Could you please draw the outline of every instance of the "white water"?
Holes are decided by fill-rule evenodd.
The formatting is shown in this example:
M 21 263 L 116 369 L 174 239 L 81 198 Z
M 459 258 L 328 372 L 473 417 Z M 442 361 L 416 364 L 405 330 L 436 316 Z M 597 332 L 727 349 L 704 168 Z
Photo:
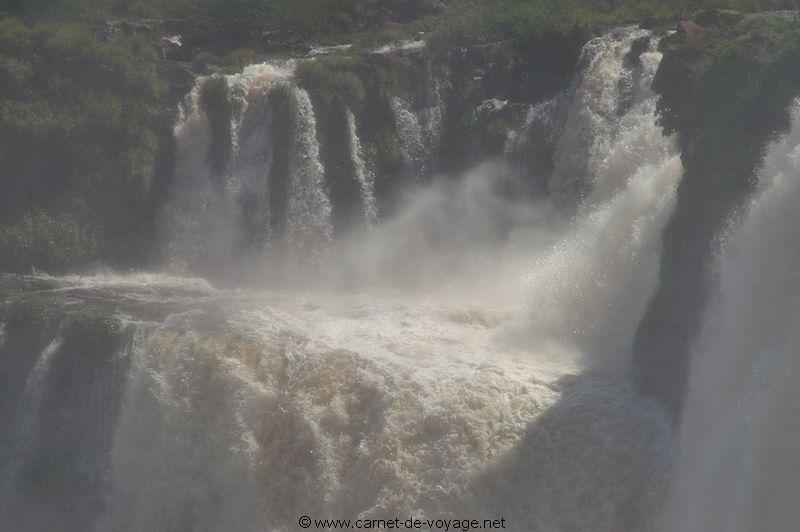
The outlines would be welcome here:
M 314 110 L 308 92 L 298 87 L 291 87 L 290 92 L 290 112 L 292 120 L 292 145 L 290 149 L 289 172 L 287 240 L 289 247 L 283 251 L 289 254 L 290 264 L 303 267 L 309 264 L 319 266 L 325 263 L 326 254 L 332 237 L 331 208 L 324 182 L 324 170 L 320 158 Z
M 331 208 L 324 182 L 324 169 L 320 160 L 315 116 L 309 94 L 294 83 L 295 62 L 262 63 L 247 67 L 241 74 L 226 76 L 232 97 L 240 105 L 231 123 L 231 161 L 224 176 L 222 191 L 215 184 L 208 158 L 211 139 L 210 124 L 200 105 L 202 89 L 208 78 L 200 78 L 188 98 L 183 118 L 176 127 L 177 151 L 176 181 L 161 224 L 166 260 L 174 271 L 203 273 L 215 276 L 263 276 L 268 269 L 312 268 L 324 262 L 332 234 Z M 276 96 L 276 90 L 287 94 L 290 120 L 288 133 L 288 169 L 286 198 L 278 198 L 286 207 L 286 220 L 274 220 L 270 211 L 271 191 L 274 177 L 275 151 L 276 106 L 285 105 L 285 100 Z M 273 234 L 277 223 L 285 227 L 285 234 L 279 239 Z
M 519 128 L 510 132 L 504 147 L 504 154 L 507 159 L 525 159 L 529 148 L 530 137 L 535 135 L 541 137 L 542 142 L 551 142 L 557 139 L 562 130 L 558 118 L 561 102 L 564 98 L 563 93 L 555 97 L 533 105 L 528 109 L 524 122 Z
M 414 178 L 419 181 L 429 177 L 434 168 L 435 159 L 441 139 L 444 108 L 443 99 L 443 82 L 432 73 L 428 72 L 425 90 L 425 100 L 419 109 L 412 109 L 408 102 L 396 97 L 392 99 L 391 105 L 395 118 L 396 128 L 401 144 L 404 157 L 413 174 Z
M 657 43 L 654 38 L 649 51 L 642 55 L 642 66 L 632 70 L 624 67 L 624 59 L 635 40 L 649 35 L 647 31 L 630 28 L 619 28 L 606 35 L 592 40 L 585 46 L 581 56 L 581 63 L 585 65 L 570 108 L 556 154 L 556 169 L 549 186 L 555 200 L 570 207 L 585 199 L 588 194 L 594 194 L 593 201 L 609 198 L 625 184 L 625 179 L 651 150 L 664 150 L 660 128 L 653 126 L 649 135 L 641 134 L 641 115 L 654 110 L 656 98 L 650 91 L 650 84 L 660 61 L 660 54 L 656 52 Z M 631 100 L 643 109 L 625 112 L 625 108 Z M 645 128 L 653 122 L 645 121 Z
M 586 360 L 591 367 L 626 372 L 630 339 L 655 285 L 661 232 L 673 206 L 675 189 L 682 172 L 673 140 L 662 137 L 654 116 L 655 97 L 648 87 L 660 57 L 654 48 L 643 55 L 641 69 L 620 113 L 619 80 L 631 74 L 620 67 L 632 41 L 645 33 L 630 31 L 591 43 L 597 57 L 578 82 L 573 109 L 590 104 L 615 111 L 580 116 L 599 148 L 578 154 L 595 173 L 587 176 L 592 193 L 578 199 L 575 216 L 565 217 L 547 200 L 536 205 L 497 196 L 502 174 L 496 166 L 481 166 L 457 182 L 441 179 L 411 189 L 394 216 L 380 221 L 366 237 L 361 232 L 335 243 L 336 258 L 326 269 L 354 280 L 358 294 L 304 293 L 289 295 L 201 290 L 193 309 L 172 314 L 164 326 L 152 325 L 140 345 L 113 454 L 114 501 L 100 525 L 108 529 L 136 531 L 189 525 L 198 530 L 294 529 L 297 515 L 341 517 L 391 517 L 395 515 L 498 515 L 513 519 L 512 530 L 634 530 L 644 527 L 657 506 L 671 458 L 670 429 L 655 404 L 637 397 L 625 380 L 583 376 Z M 402 145 L 422 177 L 427 170 L 441 114 L 432 108 L 417 114 L 395 100 L 394 109 Z M 374 202 L 353 117 L 348 113 L 348 136 L 366 218 Z M 317 151 L 308 158 L 307 191 L 321 190 Z M 310 135 L 311 107 L 298 106 L 309 114 L 304 121 Z M 308 100 L 295 92 L 295 106 Z M 594 102 L 586 95 L 600 86 Z M 160 436 L 141 440 L 143 432 Z
M 215 261 L 218 271 L 238 267 L 243 229 L 241 199 L 254 197 L 268 211 L 274 138 L 269 100 L 273 87 L 287 91 L 291 117 L 285 255 L 294 271 L 313 261 L 321 268 L 297 273 L 312 289 L 278 293 L 258 289 L 222 290 L 201 279 L 152 274 L 47 279 L 62 304 L 113 312 L 138 329 L 121 415 L 111 446 L 107 488 L 96 529 L 126 532 L 296 530 L 298 516 L 346 518 L 379 517 L 507 518 L 509 531 L 647 530 L 660 501 L 672 455 L 670 427 L 657 404 L 638 396 L 627 379 L 629 340 L 654 285 L 661 231 L 672 208 L 681 170 L 672 140 L 661 136 L 653 114 L 655 100 L 648 83 L 661 56 L 651 49 L 625 98 L 609 88 L 630 74 L 621 65 L 638 31 L 626 30 L 591 44 L 594 61 L 578 80 L 571 116 L 584 104 L 619 110 L 574 118 L 607 153 L 561 138 L 561 151 L 573 148 L 592 173 L 582 176 L 589 194 L 566 198 L 568 187 L 555 186 L 560 196 L 535 203 L 502 196 L 503 174 L 495 165 L 480 166 L 457 181 L 430 176 L 441 127 L 441 85 L 432 82 L 428 104 L 416 112 L 395 101 L 398 133 L 419 177 L 431 177 L 430 182 L 409 187 L 394 216 L 384 217 L 372 229 L 331 240 L 330 211 L 311 98 L 293 82 L 291 65 L 256 65 L 227 80 L 245 106 L 232 122 L 233 158 L 220 194 L 207 170 L 208 122 L 197 106 L 198 88 L 176 133 L 179 145 L 178 182 L 164 222 L 170 256 L 189 270 Z M 365 215 L 375 202 L 354 120 L 348 120 L 348 137 Z M 269 211 L 250 219 L 264 220 L 265 254 L 273 252 Z M 321 272 L 349 292 L 326 291 Z M 269 257 L 254 253 L 251 264 L 269 266 Z M 556 176 L 567 175 L 563 153 Z M 558 209 L 566 202 L 576 206 L 566 214 Z
M 800 219 L 800 108 L 794 107 L 792 130 L 768 150 L 759 178 L 760 191 L 749 207 L 742 224 L 729 235 L 720 262 L 721 289 L 717 303 L 710 313 L 705 333 L 696 345 L 692 358 L 690 388 L 681 435 L 681 452 L 670 501 L 662 517 L 662 530 L 696 532 L 719 530 L 734 532 L 795 530 L 800 522 L 800 509 L 794 497 L 800 492 L 800 400 L 800 367 L 797 356 L 800 334 L 800 253 L 796 232 Z
M 373 172 L 367 165 L 362 145 L 358 135 L 356 120 L 355 116 L 352 111 L 348 108 L 346 114 L 350 151 L 350 156 L 354 169 L 354 177 L 358 182 L 360 186 L 361 199 L 363 212 L 365 219 L 369 228 L 374 227 L 378 221 L 378 210 L 374 190 L 374 185 L 375 177 Z
M 558 240 L 534 261 L 526 276 L 532 315 L 532 333 L 525 336 L 524 341 L 545 345 L 554 341 L 572 353 L 589 354 L 600 367 L 626 367 L 635 329 L 649 299 L 655 292 L 663 229 L 674 207 L 676 189 L 683 172 L 674 140 L 663 136 L 654 118 L 657 97 L 649 88 L 660 60 L 655 41 L 641 57 L 642 68 L 629 90 L 628 103 L 622 108 L 621 81 L 633 76 L 621 66 L 633 40 L 648 34 L 639 30 L 618 30 L 610 35 L 591 41 L 583 52 L 593 57 L 579 84 L 561 142 L 551 188 L 561 191 L 553 199 L 558 204 L 574 204 L 575 213 L 561 231 Z M 576 163 L 590 170 L 583 179 L 591 185 L 587 193 L 567 200 L 561 195 L 572 186 L 561 182 L 576 169 Z
M 38 411 L 42 403 L 46 382 L 47 375 L 54 355 L 58 353 L 62 343 L 62 338 L 56 338 L 43 350 L 31 372 L 27 377 L 23 393 L 16 408 L 10 433 L 14 436 L 10 443 L 9 455 L 4 468 L 0 468 L 0 500 L 8 501 L 13 490 L 13 483 L 17 478 L 29 451 L 28 445 L 33 440 Z M 0 501 L 0 515 L 9 509 Z

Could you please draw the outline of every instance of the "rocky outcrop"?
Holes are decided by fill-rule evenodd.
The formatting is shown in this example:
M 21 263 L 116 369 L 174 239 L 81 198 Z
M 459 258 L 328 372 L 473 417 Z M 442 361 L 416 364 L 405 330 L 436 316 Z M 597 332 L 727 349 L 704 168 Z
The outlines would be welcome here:
M 679 190 L 676 211 L 664 234 L 664 251 L 660 274 L 660 288 L 639 328 L 635 344 L 639 381 L 643 391 L 662 400 L 677 418 L 680 414 L 685 394 L 691 349 L 702 322 L 702 316 L 716 288 L 716 258 L 722 232 L 735 218 L 755 188 L 755 175 L 767 143 L 788 126 L 787 108 L 800 91 L 800 56 L 794 51 L 800 40 L 796 23 L 785 14 L 744 16 L 730 11 L 708 11 L 694 20 L 681 22 L 676 32 L 662 40 L 664 58 L 652 87 L 662 96 L 659 108 L 661 122 L 667 132 L 677 132 L 685 171 Z
M 535 103 L 554 96 L 567 88 L 576 71 L 582 47 L 596 34 L 591 29 L 584 27 L 561 31 L 544 32 L 525 41 L 509 41 L 459 48 L 442 52 L 434 59 L 443 63 L 449 74 L 449 81 L 446 106 L 454 111 L 446 114 L 441 152 L 441 169 L 449 173 L 458 173 L 481 160 L 494 157 L 500 154 L 508 131 L 519 125 L 524 115 L 520 106 Z M 493 101 L 497 102 L 489 116 L 484 113 L 474 113 Z

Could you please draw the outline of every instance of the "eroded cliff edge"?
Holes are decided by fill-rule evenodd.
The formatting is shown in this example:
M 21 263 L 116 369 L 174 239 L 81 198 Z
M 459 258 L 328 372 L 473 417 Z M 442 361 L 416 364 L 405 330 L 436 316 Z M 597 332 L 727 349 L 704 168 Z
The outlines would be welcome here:
M 736 223 L 756 185 L 755 175 L 768 144 L 789 127 L 789 107 L 800 91 L 800 33 L 794 13 L 787 12 L 747 16 L 727 11 L 708 11 L 694 19 L 681 22 L 676 32 L 662 40 L 664 58 L 653 84 L 654 90 L 662 96 L 659 106 L 660 120 L 666 132 L 677 132 L 685 175 L 679 187 L 676 210 L 665 232 L 659 291 L 651 303 L 637 334 L 635 349 L 640 383 L 644 391 L 661 399 L 677 417 L 682 409 L 690 363 L 689 354 L 702 322 L 702 316 L 717 289 L 716 264 L 719 241 L 731 224 Z

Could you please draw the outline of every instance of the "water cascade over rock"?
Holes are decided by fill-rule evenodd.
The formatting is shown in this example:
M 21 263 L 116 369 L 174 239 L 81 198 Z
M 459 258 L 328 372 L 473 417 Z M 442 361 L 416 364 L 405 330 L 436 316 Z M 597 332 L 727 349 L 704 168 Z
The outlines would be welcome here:
M 298 531 L 298 518 L 505 518 L 511 531 L 650 530 L 666 490 L 673 453 L 672 425 L 657 401 L 639 396 L 631 377 L 630 343 L 657 281 L 662 231 L 673 210 L 682 170 L 675 142 L 656 125 L 656 96 L 649 87 L 662 56 L 648 31 L 622 27 L 587 43 L 571 83 L 537 101 L 505 104 L 493 97 L 464 117 L 522 111 L 498 144 L 499 159 L 455 177 L 435 174 L 453 98 L 446 68 L 426 63 L 420 70 L 425 86 L 416 97 L 387 96 L 380 125 L 364 110 L 368 99 L 330 93 L 300 82 L 299 69 L 328 55 L 251 65 L 238 75 L 199 77 L 176 126 L 177 172 L 159 222 L 162 262 L 169 273 L 96 274 L 88 277 L 0 276 L 11 309 L 0 326 L 0 364 L 14 371 L 0 376 L 13 406 L 0 409 L 0 454 L 0 529 L 31 532 L 57 527 L 66 531 Z M 17 343 L 24 323 L 41 323 L 36 343 Z M 358 216 L 336 216 L 353 197 Z M 421 44 L 399 46 L 400 53 L 420 53 Z M 380 169 L 398 166 L 395 185 Z M 13 508 L 40 508 L 33 516 Z

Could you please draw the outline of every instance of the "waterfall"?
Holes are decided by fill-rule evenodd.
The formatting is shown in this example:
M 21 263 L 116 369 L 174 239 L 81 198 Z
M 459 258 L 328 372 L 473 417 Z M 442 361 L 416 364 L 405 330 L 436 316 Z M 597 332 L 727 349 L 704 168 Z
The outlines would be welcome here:
M 123 394 L 132 344 L 127 340 L 115 341 L 113 345 L 95 337 L 77 335 L 80 327 L 73 322 L 46 348 L 28 378 L 16 422 L 13 426 L 14 445 L 10 461 L 0 477 L 0 528 L 7 530 L 86 530 L 91 528 L 101 506 L 108 465 L 107 458 Z M 36 512 L 28 511 L 35 506 Z
M 459 177 L 435 176 L 447 83 L 428 70 L 426 93 L 413 103 L 390 97 L 374 118 L 299 83 L 294 60 L 248 66 L 241 74 L 198 78 L 175 128 L 178 168 L 158 227 L 169 272 L 35 277 L 58 319 L 84 309 L 119 318 L 137 331 L 124 345 L 85 357 L 95 338 L 76 335 L 42 355 L 26 394 L 42 393 L 19 434 L 20 466 L 2 479 L 11 505 L 42 510 L 27 521 L 10 511 L 12 530 L 38 532 L 65 518 L 65 532 L 231 531 L 297 530 L 298 517 L 347 519 L 408 517 L 508 519 L 508 530 L 595 530 L 602 532 L 649 530 L 666 487 L 673 454 L 671 426 L 657 402 L 639 396 L 630 377 L 629 349 L 633 331 L 656 284 L 663 228 L 671 213 L 683 169 L 674 141 L 656 124 L 656 96 L 649 87 L 662 56 L 648 32 L 625 27 L 588 43 L 573 85 L 551 100 L 532 104 L 524 124 L 509 138 L 506 151 L 511 160 L 530 150 L 530 168 L 550 168 L 535 198 L 509 195 L 503 163 L 484 163 Z M 388 181 L 403 173 L 402 150 L 413 178 L 378 218 L 377 204 Z M 339 205 L 356 205 L 371 230 L 333 231 Z M 376 175 L 366 156 L 385 156 L 389 175 Z M 36 462 L 68 465 L 47 471 L 30 466 Z M 56 438 L 65 439 L 65 460 L 58 461 Z M 42 474 L 53 492 L 36 485 Z
M 730 230 L 720 259 L 719 274 L 721 283 L 717 300 L 709 309 L 706 326 L 693 351 L 688 398 L 682 427 L 678 467 L 668 504 L 662 518 L 662 530 L 711 531 L 793 530 L 800 521 L 800 511 L 792 495 L 800 492 L 800 472 L 797 459 L 800 439 L 799 364 L 796 351 L 800 337 L 800 253 L 795 230 L 800 220 L 800 103 L 792 110 L 793 124 L 789 133 L 767 150 L 758 183 L 759 190 L 750 204 L 741 225 Z
M 207 274 L 212 276 L 253 273 L 257 275 L 273 268 L 281 268 L 290 263 L 307 265 L 319 263 L 331 238 L 330 204 L 324 182 L 324 169 L 320 158 L 314 111 L 308 92 L 296 86 L 294 78 L 295 62 L 277 61 L 247 67 L 242 73 L 223 77 L 229 89 L 229 101 L 211 102 L 216 105 L 231 106 L 229 146 L 230 159 L 220 176 L 209 161 L 213 154 L 213 126 L 203 105 L 203 90 L 214 78 L 200 77 L 183 107 L 182 118 L 175 128 L 177 143 L 177 163 L 175 182 L 160 225 L 166 258 L 173 270 Z
M 354 168 L 354 177 L 358 182 L 360 186 L 361 197 L 363 213 L 368 226 L 373 228 L 378 221 L 378 213 L 376 201 L 374 193 L 374 183 L 375 177 L 373 171 L 367 167 L 365 160 L 363 147 L 359 138 L 357 128 L 355 116 L 352 111 L 348 108 L 346 113 L 351 160 Z
M 661 234 L 675 205 L 675 192 L 683 173 L 678 151 L 673 139 L 663 136 L 655 115 L 657 97 L 649 87 L 662 56 L 650 40 L 636 62 L 628 64 L 632 46 L 642 39 L 649 39 L 649 33 L 640 30 L 620 29 L 587 44 L 582 56 L 588 65 L 580 76 L 559 149 L 551 185 L 556 205 L 573 204 L 573 212 L 562 234 L 548 251 L 535 260 L 527 275 L 534 335 L 528 341 L 543 342 L 558 341 L 568 350 L 590 356 L 601 365 L 626 365 L 635 329 L 649 299 L 655 291 L 661 248 Z M 581 187 L 570 177 L 580 175 Z M 541 116 L 536 109 L 532 117 Z
M 395 96 L 391 102 L 395 120 L 397 132 L 400 139 L 404 156 L 408 165 L 412 170 L 414 178 L 419 181 L 427 177 L 435 170 L 435 159 L 441 138 L 444 109 L 443 96 L 444 87 L 442 82 L 432 73 L 428 71 L 423 104 L 415 112 L 407 102 Z
M 16 406 L 14 415 L 9 430 L 10 435 L 8 452 L 0 466 L 0 495 L 3 501 L 7 501 L 11 492 L 27 453 L 27 446 L 32 440 L 37 416 L 45 392 L 46 378 L 53 358 L 60 349 L 63 341 L 60 337 L 50 343 L 43 351 L 30 373 L 26 377 L 23 391 Z M 0 502 L 0 517 L 9 511 L 4 503 Z
M 608 199 L 623 185 L 633 166 L 638 165 L 647 150 L 663 150 L 664 142 L 659 142 L 660 128 L 652 128 L 652 134 L 636 136 L 636 126 L 642 114 L 654 110 L 656 98 L 650 91 L 650 85 L 660 62 L 660 54 L 655 51 L 656 44 L 648 31 L 631 28 L 620 28 L 587 43 L 582 52 L 580 62 L 583 66 L 556 153 L 555 169 L 549 188 L 556 201 L 572 208 L 592 195 L 597 199 Z
M 293 86 L 290 90 L 290 113 L 292 120 L 292 143 L 289 156 L 289 175 L 287 221 L 287 241 L 289 245 L 287 252 L 292 255 L 294 260 L 319 265 L 324 264 L 324 255 L 332 237 L 331 214 L 331 207 L 325 187 L 323 166 L 320 159 L 314 110 L 308 93 L 303 89 Z

